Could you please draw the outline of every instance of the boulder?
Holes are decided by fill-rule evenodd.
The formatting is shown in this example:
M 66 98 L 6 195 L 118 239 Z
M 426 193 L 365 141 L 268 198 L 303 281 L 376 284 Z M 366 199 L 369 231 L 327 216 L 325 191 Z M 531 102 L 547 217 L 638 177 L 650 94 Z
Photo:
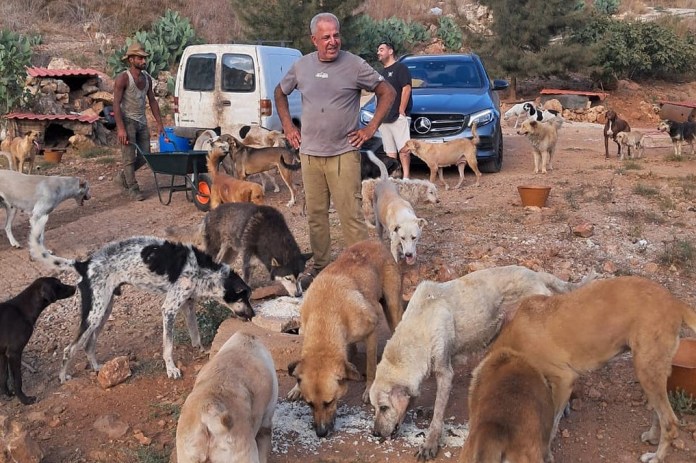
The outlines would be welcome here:
M 25 463 L 40 463 L 43 459 L 44 455 L 39 445 L 28 433 L 20 422 L 16 421 L 12 421 L 6 416 L 0 415 L 0 463 L 20 462 Z
M 112 387 L 125 381 L 132 373 L 129 364 L 128 357 L 124 356 L 120 356 L 109 361 L 103 365 L 97 376 L 98 381 L 101 387 L 105 389 Z

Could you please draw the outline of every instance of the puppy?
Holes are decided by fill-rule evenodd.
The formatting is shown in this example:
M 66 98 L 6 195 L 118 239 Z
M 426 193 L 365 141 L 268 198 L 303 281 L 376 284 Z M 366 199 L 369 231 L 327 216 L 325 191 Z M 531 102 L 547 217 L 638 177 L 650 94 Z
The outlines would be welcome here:
M 678 345 L 680 328 L 683 322 L 696 331 L 696 311 L 673 296 L 667 289 L 656 283 L 642 277 L 619 277 L 595 282 L 567 294 L 551 296 L 534 296 L 522 301 L 513 319 L 501 332 L 491 349 L 509 348 L 522 354 L 551 384 L 555 414 L 555 431 L 579 375 L 598 369 L 619 354 L 631 349 L 635 372 L 654 414 L 650 429 L 642 434 L 641 441 L 659 444 L 656 451 L 643 454 L 640 459 L 644 463 L 659 463 L 664 461 L 671 443 L 678 435 L 678 421 L 669 403 L 666 386 L 671 370 L 671 362 Z
M 506 266 L 476 271 L 458 279 L 443 283 L 424 281 L 418 285 L 404 313 L 404 317 L 387 343 L 370 392 L 370 400 L 375 412 L 373 434 L 385 438 L 395 435 L 406 414 L 411 399 L 419 395 L 420 384 L 432 373 L 436 376 L 437 387 L 433 416 L 424 441 L 417 453 L 419 459 L 431 459 L 436 456 L 443 427 L 446 408 L 454 374 L 452 365 L 486 348 L 499 332 L 508 307 L 529 295 L 567 292 L 585 284 L 594 278 L 594 272 L 589 273 L 580 283 L 567 283 L 546 272 L 536 272 L 520 266 Z
M 691 121 L 683 122 L 677 122 L 669 120 L 663 120 L 658 126 L 658 131 L 669 134 L 673 144 L 675 156 L 681 156 L 682 146 L 685 142 L 691 146 L 691 155 L 694 155 L 694 144 L 696 140 L 696 122 Z
M 377 335 L 376 331 L 381 307 L 392 332 L 401 319 L 403 312 L 401 298 L 401 276 L 398 266 L 382 243 L 372 240 L 366 240 L 355 244 L 342 252 L 337 259 L 318 274 L 307 291 L 301 307 L 301 327 L 304 337 L 301 353 L 301 359 L 288 365 L 288 373 L 298 380 L 297 384 L 288 394 L 289 399 L 296 400 L 302 397 L 312 409 L 315 433 L 320 437 L 324 437 L 333 429 L 338 400 L 347 392 L 347 380 L 359 381 L 361 377 L 355 366 L 348 360 L 348 345 L 364 341 L 366 344 L 366 369 L 367 379 L 362 401 L 368 401 L 377 361 Z
M 417 256 L 416 246 L 422 232 L 422 227 L 427 225 L 427 220 L 417 217 L 410 203 L 399 196 L 396 185 L 389 180 L 386 167 L 371 151 L 366 151 L 370 160 L 380 167 L 381 176 L 374 189 L 374 196 L 375 226 L 378 237 L 382 240 L 383 228 L 388 231 L 391 243 L 391 251 L 395 261 L 398 263 L 400 247 L 408 265 L 414 264 Z
M 111 313 L 114 296 L 121 294 L 121 285 L 130 284 L 146 291 L 165 296 L 161 310 L 163 318 L 163 355 L 168 377 L 180 378 L 181 374 L 173 359 L 173 334 L 176 315 L 183 307 L 186 317 L 186 323 L 193 346 L 202 348 L 195 312 L 196 299 L 211 299 L 227 306 L 239 317 L 250 319 L 255 315 L 250 302 L 251 289 L 228 265 L 215 263 L 212 258 L 193 246 L 176 243 L 153 237 L 141 236 L 110 243 L 94 253 L 84 262 L 54 256 L 42 251 L 35 240 L 30 241 L 30 250 L 32 257 L 52 269 L 73 271 L 81 278 L 78 286 L 81 296 L 81 323 L 75 340 L 64 350 L 60 378 L 63 383 L 68 379 L 67 371 L 78 348 L 84 348 L 93 370 L 98 372 L 100 367 L 95 354 L 97 339 Z
M 12 223 L 17 210 L 30 213 L 31 234 L 35 236 L 41 246 L 44 247 L 44 233 L 49 214 L 62 202 L 70 198 L 74 198 L 78 205 L 82 206 L 85 200 L 90 199 L 90 190 L 87 182 L 76 177 L 27 175 L 19 172 L 0 170 L 0 205 L 6 209 L 6 216 L 5 231 L 12 247 L 20 248 L 21 246 L 12 234 Z
M 268 171 L 273 169 L 277 169 L 281 177 L 290 191 L 291 197 L 287 205 L 289 208 L 295 204 L 295 193 L 292 177 L 292 172 L 300 169 L 302 165 L 298 162 L 293 163 L 292 160 L 296 157 L 293 152 L 284 147 L 277 147 L 255 148 L 245 145 L 238 139 L 229 135 L 223 135 L 222 138 L 228 141 L 235 174 L 239 179 L 245 180 L 247 176 L 254 174 Z
M 0 392 L 11 397 L 12 394 L 8 386 L 8 372 L 12 375 L 13 391 L 21 403 L 27 405 L 35 402 L 35 397 L 26 396 L 23 391 L 22 385 L 21 366 L 22 354 L 33 333 L 35 323 L 44 309 L 57 300 L 68 298 L 75 294 L 76 288 L 62 283 L 57 278 L 43 277 L 36 280 L 17 296 L 0 304 Z
M 633 148 L 635 153 L 634 157 L 639 158 L 644 154 L 644 147 L 643 140 L 644 136 L 641 132 L 635 131 L 629 132 L 619 132 L 616 137 L 617 142 L 621 145 L 625 146 L 628 152 L 630 157 L 631 148 Z M 620 160 L 624 160 L 624 155 L 625 154 L 621 153 Z
M 0 150 L 10 153 L 12 160 L 12 169 L 19 172 L 23 172 L 24 164 L 27 163 L 28 167 L 28 174 L 32 174 L 36 153 L 40 149 L 39 142 L 41 134 L 38 131 L 30 130 L 22 137 L 16 137 L 12 139 L 9 138 L 4 140 L 0 144 Z
M 398 189 L 399 195 L 414 206 L 420 203 L 425 202 L 435 204 L 439 203 L 439 197 L 436 185 L 427 180 L 413 179 L 396 179 L 392 178 L 389 180 L 396 184 Z M 379 179 L 367 179 L 362 181 L 362 186 L 361 190 L 363 214 L 367 225 L 371 228 L 375 227 L 373 222 L 374 218 L 374 209 L 373 205 L 374 199 L 374 188 Z
M 459 458 L 459 463 L 480 463 L 521 462 L 550 463 L 554 460 L 549 448 L 554 418 L 553 400 L 550 385 L 544 376 L 522 355 L 512 350 L 504 348 L 490 351 L 473 372 L 468 398 L 469 433 Z
M 517 133 L 526 136 L 532 145 L 534 158 L 534 173 L 547 173 L 547 169 L 552 171 L 552 159 L 555 152 L 556 145 L 558 138 L 558 131 L 563 123 L 562 119 L 558 118 L 550 122 L 539 122 L 533 119 L 528 119 L 524 121 Z
M 220 147 L 215 147 L 209 153 L 207 157 L 207 168 L 212 180 L 210 199 L 210 208 L 214 209 L 223 203 L 232 202 L 250 202 L 256 204 L 264 204 L 264 192 L 262 186 L 256 183 L 238 179 L 224 173 L 218 172 L 218 165 L 222 157 L 226 155 Z
M 448 191 L 450 187 L 443 179 L 443 167 L 456 165 L 459 172 L 459 181 L 455 187 L 457 190 L 461 186 L 464 180 L 464 173 L 467 163 L 474 172 L 476 176 L 476 186 L 479 186 L 479 181 L 482 174 L 478 168 L 476 153 L 476 147 L 480 141 L 476 131 L 476 122 L 471 126 L 472 140 L 466 138 L 458 139 L 441 143 L 427 143 L 413 139 L 409 139 L 404 146 L 425 162 L 430 170 L 430 182 L 434 183 L 438 173 L 441 182 Z
M 176 450 L 178 463 L 226 463 L 234 461 L 257 462 L 266 462 L 271 449 L 272 420 L 278 397 L 278 383 L 274 363 L 270 353 L 257 337 L 246 333 L 238 332 L 227 340 L 218 353 L 201 369 L 194 386 L 182 407 L 176 431 Z
M 630 125 L 624 120 L 618 117 L 617 113 L 610 109 L 606 114 L 606 120 L 603 131 L 604 135 L 605 157 L 608 160 L 609 156 L 608 144 L 610 136 L 616 143 L 618 148 L 617 156 L 621 156 L 621 145 L 617 140 L 617 134 L 621 132 L 630 132 L 631 130 Z M 630 156 L 630 147 L 629 149 L 629 158 Z

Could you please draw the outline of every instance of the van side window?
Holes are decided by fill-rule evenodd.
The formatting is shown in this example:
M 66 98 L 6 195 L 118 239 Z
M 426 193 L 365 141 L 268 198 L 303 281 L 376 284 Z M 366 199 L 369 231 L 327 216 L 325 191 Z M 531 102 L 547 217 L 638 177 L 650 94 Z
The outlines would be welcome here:
M 251 92 L 255 90 L 256 82 L 254 68 L 254 62 L 251 56 L 240 54 L 223 54 L 222 59 L 222 91 L 235 92 Z
M 199 54 L 191 55 L 187 62 L 184 78 L 184 89 L 192 91 L 213 91 L 215 82 L 215 75 L 216 55 L 213 53 Z

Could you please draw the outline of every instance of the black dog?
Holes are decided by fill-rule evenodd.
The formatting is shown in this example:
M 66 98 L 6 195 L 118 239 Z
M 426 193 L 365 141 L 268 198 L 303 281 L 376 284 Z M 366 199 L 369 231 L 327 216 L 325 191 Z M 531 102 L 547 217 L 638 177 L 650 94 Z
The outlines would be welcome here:
M 672 141 L 675 155 L 680 157 L 682 150 L 682 145 L 686 143 L 691 146 L 691 154 L 694 155 L 694 144 L 696 141 L 696 122 L 690 121 L 682 122 L 678 122 L 670 120 L 663 120 L 658 126 L 658 131 L 668 133 Z
M 34 403 L 36 399 L 25 395 L 22 388 L 21 367 L 21 361 L 23 350 L 33 334 L 34 326 L 38 318 L 44 309 L 55 301 L 73 296 L 76 290 L 75 286 L 66 285 L 56 278 L 50 277 L 45 277 L 37 279 L 16 297 L 0 304 L 0 391 L 9 396 L 13 395 L 9 388 L 8 381 L 8 372 L 12 374 L 13 384 L 13 391 L 22 403 L 26 405 Z
M 378 166 L 374 163 L 367 159 L 365 155 L 361 155 L 361 180 L 365 180 L 371 178 L 380 178 L 380 171 Z M 388 174 L 390 175 L 401 167 L 400 162 L 396 159 L 387 156 L 381 153 L 374 153 L 386 166 Z

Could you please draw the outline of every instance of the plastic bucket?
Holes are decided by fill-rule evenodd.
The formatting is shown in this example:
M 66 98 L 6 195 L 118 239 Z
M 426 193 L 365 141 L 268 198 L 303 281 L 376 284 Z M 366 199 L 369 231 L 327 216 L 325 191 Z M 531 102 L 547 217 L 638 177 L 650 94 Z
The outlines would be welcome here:
M 174 132 L 174 127 L 165 127 L 164 129 L 165 133 L 169 140 L 169 142 L 166 141 L 164 135 L 160 135 L 159 140 L 159 152 L 184 152 L 192 150 L 192 143 L 188 138 L 177 136 Z

